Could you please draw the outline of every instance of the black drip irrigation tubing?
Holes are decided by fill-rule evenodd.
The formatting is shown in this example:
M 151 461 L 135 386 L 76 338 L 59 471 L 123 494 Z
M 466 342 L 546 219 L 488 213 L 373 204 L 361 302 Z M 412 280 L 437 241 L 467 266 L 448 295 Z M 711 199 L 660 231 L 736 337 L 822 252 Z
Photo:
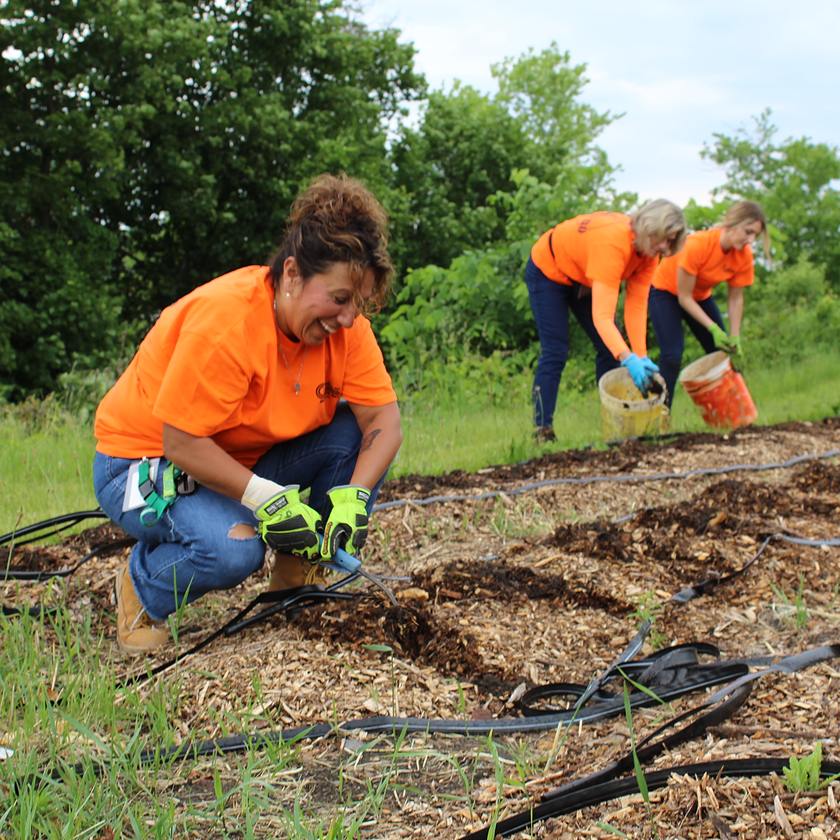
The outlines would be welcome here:
M 74 512 L 61 515 L 30 525 L 9 532 L 0 536 L 0 546 L 10 544 L 17 546 L 25 545 L 48 537 L 69 529 L 74 525 L 90 519 L 110 519 L 100 507 L 93 510 Z M 53 530 L 42 533 L 44 529 L 53 527 Z M 22 540 L 19 538 L 29 536 L 29 539 Z
M 0 572 L 0 583 L 10 580 L 20 580 L 34 582 L 40 582 L 59 577 L 68 577 L 91 560 L 97 557 L 106 557 L 133 544 L 135 540 L 129 537 L 118 539 L 95 546 L 73 566 L 62 569 L 48 571 L 12 568 L 7 568 Z
M 134 538 L 127 537 L 96 545 L 74 565 L 63 569 L 44 571 L 46 570 L 22 569 L 7 566 L 0 571 L 0 583 L 15 580 L 34 582 L 42 582 L 50 579 L 69 577 L 85 564 L 98 557 L 106 557 L 134 543 Z M 0 546 L 15 539 L 19 535 L 39 532 L 38 535 L 15 544 L 22 545 L 56 534 L 78 523 L 91 518 L 108 518 L 102 510 L 72 513 L 34 524 L 18 531 L 0 536 Z M 34 618 L 41 618 L 56 615 L 58 608 L 46 608 L 40 605 L 21 607 L 0 604 L 0 614 L 9 617 L 26 614 Z M 60 523 L 67 523 L 46 533 L 41 533 L 44 529 Z
M 563 485 L 581 485 L 597 483 L 641 483 L 666 480 L 682 479 L 700 476 L 725 474 L 733 472 L 758 472 L 789 468 L 805 462 L 828 459 L 840 456 L 840 449 L 833 449 L 823 453 L 804 454 L 785 461 L 760 464 L 737 464 L 718 467 L 700 468 L 683 471 L 645 474 L 621 473 L 548 479 L 505 490 L 495 490 L 474 494 L 437 495 L 420 499 L 402 499 L 378 503 L 374 507 L 374 511 L 379 511 L 408 506 L 425 506 L 440 503 L 484 500 L 504 496 L 511 497 L 547 487 Z
M 617 779 L 619 774 L 651 760 L 665 751 L 700 736 L 711 726 L 719 724 L 733 715 L 746 701 L 755 682 L 770 673 L 794 673 L 808 667 L 840 656 L 840 643 L 803 651 L 777 660 L 762 670 L 742 674 L 708 697 L 703 703 L 676 716 L 663 724 L 639 743 L 634 750 L 600 771 L 574 780 L 542 796 L 541 804 L 464 836 L 460 840 L 484 840 L 490 837 L 506 836 L 531 827 L 541 820 L 566 814 L 628 794 L 640 793 L 638 775 Z M 761 759 L 747 759 L 747 763 L 724 761 L 674 767 L 644 775 L 645 779 L 654 783 L 648 789 L 663 787 L 673 773 L 737 775 L 748 776 L 761 774 L 755 768 L 766 767 L 765 773 L 778 772 L 789 762 L 779 759 Z M 832 776 L 840 769 L 840 763 L 823 762 L 821 772 L 825 777 Z M 765 663 L 767 657 L 754 660 L 740 660 L 744 664 Z M 686 725 L 666 736 L 665 732 L 688 720 Z
M 564 795 L 560 795 L 529 810 L 494 824 L 492 828 L 492 837 L 504 837 L 530 828 L 536 823 L 546 819 L 571 814 L 587 807 L 601 804 L 621 797 L 640 793 L 638 776 L 632 775 L 612 780 Z M 666 786 L 673 775 L 745 778 L 780 774 L 789 764 L 787 759 L 754 757 L 743 759 L 729 759 L 693 764 L 679 765 L 643 774 L 648 791 L 658 790 Z M 822 761 L 819 778 L 825 780 L 840 772 L 840 762 Z M 460 840 L 488 840 L 491 836 L 490 826 L 463 836 Z
M 171 762 L 234 753 L 354 732 L 381 733 L 396 737 L 411 733 L 480 736 L 534 732 L 597 721 L 625 712 L 625 698 L 620 694 L 603 699 L 602 686 L 613 675 L 608 671 L 598 681 L 598 688 L 588 695 L 599 700 L 589 708 L 577 706 L 551 714 L 526 717 L 467 721 L 409 717 L 376 716 L 350 720 L 337 724 L 313 724 L 289 729 L 233 735 L 215 739 L 187 742 L 175 747 L 145 749 L 139 755 L 137 761 L 141 766 L 162 762 Z M 840 643 L 811 649 L 781 658 L 759 671 L 749 672 L 749 665 L 767 661 L 767 657 L 719 662 L 721 673 L 731 675 L 731 668 L 740 673 L 700 705 L 671 719 L 638 745 L 636 754 L 648 759 L 669 748 L 699 735 L 709 727 L 724 720 L 745 702 L 755 681 L 770 673 L 791 673 L 840 656 Z M 632 691 L 627 701 L 633 709 L 648 706 L 715 684 L 704 671 L 698 680 L 692 680 L 692 667 L 685 662 L 686 651 L 691 645 L 681 645 L 675 650 L 676 670 L 680 675 L 678 691 L 658 697 L 652 689 Z M 81 762 L 68 767 L 71 773 L 80 777 L 90 767 L 97 776 L 108 770 L 106 762 L 87 765 Z M 702 713 L 699 718 L 666 738 L 656 741 L 657 736 L 673 726 Z M 55 780 L 62 778 L 66 770 L 56 769 L 21 780 L 18 785 L 47 776 Z M 625 769 L 626 757 L 595 776 L 599 777 Z M 644 627 L 618 660 L 635 647 L 639 635 L 646 633 L 649 628 Z M 633 678 L 633 683 L 641 685 L 644 673 Z M 578 687 L 582 698 L 591 688 Z M 576 788 L 583 786 L 587 779 L 572 784 Z M 648 672 L 656 669 L 656 662 L 650 662 Z M 661 675 L 667 670 L 662 666 L 654 674 Z M 634 663 L 626 662 L 626 669 L 630 672 Z M 533 820 L 532 811 L 528 811 L 528 819 Z M 667 651 L 660 658 L 667 659 Z
M 740 568 L 726 575 L 711 577 L 702 581 L 686 587 L 673 594 L 669 600 L 674 603 L 683 603 L 709 593 L 714 588 L 729 582 L 741 576 L 761 557 L 772 541 L 777 540 L 807 547 L 840 547 L 840 538 L 829 538 L 817 539 L 805 538 L 782 532 L 778 532 L 766 536 L 755 555 Z

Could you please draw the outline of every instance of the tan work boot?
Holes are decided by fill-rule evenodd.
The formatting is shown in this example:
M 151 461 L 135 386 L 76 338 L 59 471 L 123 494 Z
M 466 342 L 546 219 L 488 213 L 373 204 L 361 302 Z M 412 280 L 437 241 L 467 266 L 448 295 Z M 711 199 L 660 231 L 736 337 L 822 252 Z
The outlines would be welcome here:
M 152 621 L 141 604 L 136 593 L 126 564 L 122 569 L 118 570 L 115 585 L 117 608 L 117 639 L 119 647 L 123 652 L 131 654 L 141 654 L 153 651 L 167 643 L 170 637 L 169 628 L 164 624 L 157 624 Z
M 289 555 L 269 552 L 269 560 L 274 560 L 268 587 L 268 591 L 277 591 L 309 585 L 325 586 L 327 582 L 324 568 L 319 564 L 314 564 L 305 559 Z

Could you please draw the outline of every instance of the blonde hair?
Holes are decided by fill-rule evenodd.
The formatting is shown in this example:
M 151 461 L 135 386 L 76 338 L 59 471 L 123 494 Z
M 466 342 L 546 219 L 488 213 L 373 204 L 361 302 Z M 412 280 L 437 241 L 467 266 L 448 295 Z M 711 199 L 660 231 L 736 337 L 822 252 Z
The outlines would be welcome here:
M 759 203 L 747 200 L 740 200 L 730 206 L 723 218 L 721 226 L 727 228 L 731 228 L 743 223 L 756 221 L 761 224 L 761 238 L 765 258 L 770 261 L 770 244 L 765 215 Z
M 668 254 L 672 255 L 678 252 L 682 247 L 686 237 L 686 223 L 682 210 L 675 204 L 665 199 L 657 199 L 648 202 L 635 212 L 630 214 L 631 223 L 636 236 L 637 248 L 641 251 L 648 252 L 654 240 L 667 239 L 669 249 Z

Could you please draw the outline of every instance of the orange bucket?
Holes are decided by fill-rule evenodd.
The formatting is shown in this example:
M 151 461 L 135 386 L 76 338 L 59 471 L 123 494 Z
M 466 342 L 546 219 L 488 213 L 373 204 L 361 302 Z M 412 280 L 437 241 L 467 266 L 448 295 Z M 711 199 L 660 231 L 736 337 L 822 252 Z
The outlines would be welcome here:
M 730 357 L 724 351 L 717 351 L 700 358 L 683 369 L 678 379 L 695 404 L 700 408 L 704 421 L 711 427 L 733 429 L 748 425 L 755 421 L 759 414 L 742 375 L 732 368 Z

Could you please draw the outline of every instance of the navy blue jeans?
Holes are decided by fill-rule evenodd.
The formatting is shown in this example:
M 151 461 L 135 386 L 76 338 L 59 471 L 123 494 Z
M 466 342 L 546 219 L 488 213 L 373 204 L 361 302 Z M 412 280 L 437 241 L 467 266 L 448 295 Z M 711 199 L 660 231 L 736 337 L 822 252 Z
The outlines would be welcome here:
M 529 257 L 525 270 L 524 276 L 540 343 L 540 354 L 537 364 L 532 394 L 536 427 L 552 426 L 560 379 L 568 357 L 569 347 L 569 312 L 572 312 L 590 339 L 596 351 L 596 383 L 604 373 L 620 365 L 603 342 L 593 323 L 590 290 L 581 284 L 566 285 L 555 282 L 545 276 Z
M 659 368 L 668 388 L 667 405 L 671 405 L 681 365 L 684 348 L 683 321 L 686 322 L 707 354 L 716 350 L 711 333 L 680 306 L 678 297 L 672 293 L 651 287 L 649 301 L 649 311 L 660 351 Z M 698 301 L 698 305 L 714 322 L 724 329 L 723 319 L 714 299 L 711 297 L 705 300 Z
M 230 529 L 238 523 L 257 524 L 252 512 L 237 501 L 201 486 L 191 495 L 178 497 L 158 522 L 148 527 L 140 522 L 141 507 L 124 513 L 122 509 L 129 467 L 133 461 L 96 453 L 93 468 L 95 494 L 102 508 L 113 521 L 138 540 L 130 555 L 129 570 L 138 597 L 152 620 L 162 621 L 184 601 L 191 602 L 210 590 L 234 587 L 262 566 L 266 546 L 257 535 L 247 538 L 230 537 Z M 346 404 L 340 404 L 332 422 L 299 438 L 278 444 L 261 457 L 254 468 L 254 473 L 284 485 L 295 484 L 310 488 L 309 505 L 326 517 L 328 503 L 326 492 L 334 486 L 348 483 L 354 469 L 361 441 L 361 433 L 352 411 Z M 162 473 L 168 462 L 162 458 L 155 483 L 158 493 L 162 492 Z M 373 488 L 368 506 L 370 512 L 384 476 Z

